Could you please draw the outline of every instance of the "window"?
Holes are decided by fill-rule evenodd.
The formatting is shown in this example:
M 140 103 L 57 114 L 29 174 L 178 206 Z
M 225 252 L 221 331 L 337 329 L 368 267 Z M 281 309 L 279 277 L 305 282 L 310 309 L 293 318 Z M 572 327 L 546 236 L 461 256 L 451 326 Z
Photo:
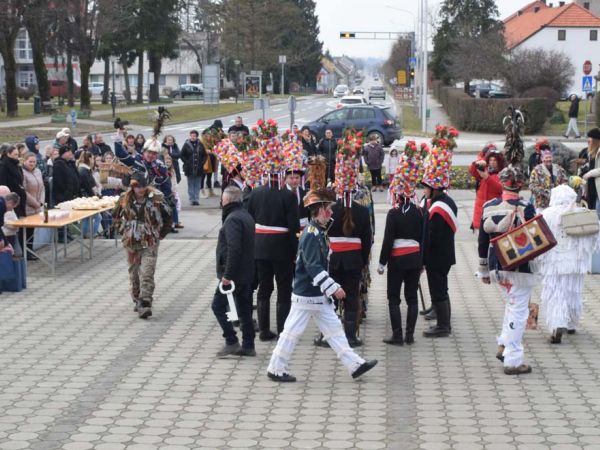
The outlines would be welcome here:
M 353 109 L 353 114 L 352 118 L 355 120 L 370 120 L 375 118 L 375 111 L 371 109 L 365 108 L 357 108 Z
M 19 87 L 24 88 L 28 87 L 35 84 L 35 74 L 31 66 L 23 66 L 19 72 L 18 71 L 17 82 Z
M 160 75 L 159 80 L 159 86 L 165 86 L 166 84 L 166 75 Z
M 129 79 L 130 87 L 133 88 L 137 88 L 138 84 L 138 76 L 136 75 L 129 75 Z
M 187 75 L 179 75 L 179 79 L 178 84 L 181 85 L 186 84 L 187 82 Z
M 584 2 L 583 5 L 584 9 L 589 10 L 590 8 L 590 2 Z
M 190 83 L 197 84 L 201 83 L 200 82 L 200 75 L 198 74 L 192 74 L 190 77 Z
M 20 60 L 32 60 L 32 51 L 31 46 L 28 35 L 25 29 L 21 29 L 18 34 L 15 44 L 15 57 Z
M 566 39 L 566 30 L 558 30 L 558 40 L 561 41 L 565 41 Z
M 90 78 L 90 83 L 101 82 L 101 76 L 99 75 L 91 75 Z
M 330 113 L 323 117 L 323 120 L 331 121 L 340 120 L 345 120 L 347 117 L 347 109 L 340 109 Z
M 597 41 L 598 39 L 598 30 L 590 30 L 590 41 Z

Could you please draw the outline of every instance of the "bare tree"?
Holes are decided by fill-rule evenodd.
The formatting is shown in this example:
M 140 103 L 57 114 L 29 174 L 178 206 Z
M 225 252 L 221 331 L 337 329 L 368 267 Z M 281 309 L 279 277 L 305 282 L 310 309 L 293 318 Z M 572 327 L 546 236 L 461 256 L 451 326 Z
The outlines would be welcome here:
M 0 53 L 4 61 L 5 78 L 6 88 L 7 114 L 10 118 L 18 115 L 18 100 L 16 80 L 16 72 L 15 43 L 18 32 L 22 25 L 19 8 L 20 0 L 5 0 L 0 12 Z

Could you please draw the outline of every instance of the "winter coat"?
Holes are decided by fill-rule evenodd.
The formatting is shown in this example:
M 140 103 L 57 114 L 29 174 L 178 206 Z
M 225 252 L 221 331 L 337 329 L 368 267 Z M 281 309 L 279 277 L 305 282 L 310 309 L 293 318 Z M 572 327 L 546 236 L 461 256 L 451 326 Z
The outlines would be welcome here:
M 332 138 L 333 139 L 322 139 L 319 143 L 317 149 L 317 153 L 325 158 L 327 162 L 327 179 L 333 181 L 335 178 L 335 172 L 337 149 L 338 145 L 336 140 Z
M 36 141 L 39 142 L 38 138 L 35 136 L 29 136 L 25 139 L 25 143 L 29 151 L 36 155 L 37 165 L 41 172 L 43 177 L 46 178 L 47 176 L 47 169 L 45 159 L 41 154 L 36 148 Z
M 455 252 L 455 235 L 457 227 L 457 207 L 454 201 L 446 194 L 444 193 L 433 199 L 429 207 L 428 228 L 428 234 L 426 237 L 427 246 L 424 253 L 424 264 L 429 268 L 439 268 L 444 269 L 448 268 L 456 263 Z
M 176 143 L 171 146 L 167 146 L 169 145 L 163 143 L 162 146 L 163 151 L 171 157 L 176 177 L 177 183 L 181 183 L 181 172 L 179 162 L 180 157 L 181 159 L 181 151 Z
M 228 133 L 240 133 L 240 132 L 245 135 L 249 135 L 249 128 L 245 125 L 242 124 L 241 126 L 237 126 L 235 125 L 231 126 L 228 130 Z
M 20 199 L 20 204 L 14 209 L 18 217 L 25 217 L 26 193 L 23 187 L 23 171 L 18 161 L 8 157 L 6 154 L 0 160 L 0 185 L 4 185 L 8 187 L 10 191 L 18 194 Z
M 303 147 L 303 154 L 305 158 L 311 157 L 317 155 L 317 147 L 313 141 L 311 137 L 309 140 L 305 140 L 302 136 L 300 139 Z
M 185 175 L 189 177 L 200 176 L 204 173 L 203 167 L 206 160 L 207 154 L 203 144 L 202 144 L 200 140 L 193 142 L 188 139 L 181 148 L 181 158 L 183 162 L 183 170 Z
M 350 211 L 354 228 L 348 237 L 343 233 L 343 220 L 345 209 L 340 201 L 333 206 L 333 223 L 327 234 L 329 236 L 331 252 L 330 259 L 330 269 L 343 270 L 359 270 L 368 265 L 370 252 L 372 243 L 372 233 L 369 212 L 368 208 L 353 201 Z
M 219 232 L 216 253 L 216 270 L 218 279 L 225 278 L 231 280 L 240 285 L 247 285 L 253 283 L 255 269 L 254 265 L 255 227 L 254 221 L 248 212 L 243 208 L 242 202 L 227 204 L 223 209 L 223 224 Z
M 376 170 L 381 169 L 385 156 L 385 154 L 382 145 L 378 143 L 373 144 L 369 143 L 363 150 L 363 157 L 367 166 L 369 170 Z
M 568 117 L 571 118 L 576 118 L 578 117 L 579 107 L 579 102 L 580 102 L 579 98 L 575 98 L 571 103 L 569 108 Z
M 397 167 L 399 163 L 399 156 L 395 156 L 387 155 L 384 165 L 386 170 L 386 174 L 389 175 L 394 175 Z
M 568 181 L 565 170 L 557 164 L 552 164 L 552 171 L 548 170 L 544 164 L 538 164 L 530 174 L 529 187 L 535 199 L 535 207 L 542 209 L 548 207 L 550 200 L 550 192 L 552 188 L 564 183 Z
M 121 139 L 115 139 L 115 154 L 121 162 L 135 171 L 140 172 L 147 173 L 151 184 L 162 192 L 167 203 L 172 206 L 173 199 L 171 178 L 165 165 L 162 161 L 158 159 L 152 162 L 146 161 L 140 153 L 131 154 L 123 147 Z
M 80 191 L 82 197 L 92 197 L 97 194 L 95 194 L 96 182 L 89 166 L 85 164 L 79 164 L 78 170 L 80 185 Z
M 423 264 L 423 253 L 425 246 L 427 211 L 412 203 L 405 205 L 400 205 L 399 207 L 390 209 L 387 214 L 384 236 L 379 260 L 379 264 L 384 266 L 388 264 L 391 270 L 403 270 L 420 269 Z
M 26 204 L 26 216 L 34 215 L 42 211 L 43 207 L 41 206 L 46 202 L 45 195 L 45 190 L 44 183 L 41 171 L 37 167 L 31 172 L 26 169 L 23 170 L 24 180 L 24 188 L 26 192 L 27 199 Z
M 104 143 L 99 144 L 95 144 L 98 149 L 100 150 L 100 154 L 103 155 L 108 152 L 112 152 L 112 151 L 111 147 L 107 144 L 103 142 Z
M 61 157 L 54 159 L 53 166 L 52 189 L 55 204 L 57 204 L 77 198 L 80 194 L 80 180 L 78 171 L 74 160 L 68 161 Z
M 493 173 L 489 173 L 487 178 L 482 178 L 477 168 L 477 162 L 481 160 L 473 161 L 469 169 L 470 174 L 475 178 L 479 186 L 477 190 L 472 221 L 472 229 L 477 230 L 479 229 L 483 205 L 488 201 L 501 196 L 502 194 L 502 186 L 499 177 L 499 172 L 503 169 L 504 163 L 502 156 L 496 153 L 488 153 L 485 159 L 486 164 L 489 163 L 489 159 L 493 157 L 497 158 L 498 166 L 497 172 Z

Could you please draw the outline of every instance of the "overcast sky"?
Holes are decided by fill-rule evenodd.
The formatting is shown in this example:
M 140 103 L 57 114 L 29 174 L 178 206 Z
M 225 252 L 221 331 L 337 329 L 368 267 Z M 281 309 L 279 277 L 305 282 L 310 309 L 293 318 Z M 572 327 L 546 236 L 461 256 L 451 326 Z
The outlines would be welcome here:
M 413 31 L 415 18 L 417 17 L 419 0 L 316 0 L 316 8 L 320 26 L 320 38 L 324 44 L 324 49 L 329 49 L 333 56 L 338 56 L 344 54 L 351 56 L 366 57 L 370 56 L 387 58 L 392 42 L 388 41 L 358 40 L 339 39 L 339 31 Z M 501 18 L 506 17 L 533 0 L 496 0 Z M 428 0 L 430 10 L 434 11 L 438 9 L 443 0 Z M 393 8 L 403 9 L 413 13 L 414 17 L 409 13 L 392 9 Z

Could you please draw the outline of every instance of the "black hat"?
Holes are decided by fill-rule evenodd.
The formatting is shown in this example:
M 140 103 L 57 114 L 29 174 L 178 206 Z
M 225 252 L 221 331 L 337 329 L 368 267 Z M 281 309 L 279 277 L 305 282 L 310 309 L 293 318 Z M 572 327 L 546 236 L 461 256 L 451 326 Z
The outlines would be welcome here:
M 598 128 L 593 128 L 587 132 L 587 137 L 594 139 L 600 140 L 600 129 Z
M 214 120 L 214 121 L 210 128 L 217 129 L 222 129 L 223 127 L 222 121 L 217 119 L 218 120 Z
M 72 151 L 72 148 L 68 145 L 62 145 L 59 149 L 59 156 L 61 156 L 70 151 Z
M 135 187 L 147 187 L 148 185 L 148 177 L 146 173 L 142 172 L 136 171 L 131 176 L 130 186 Z

